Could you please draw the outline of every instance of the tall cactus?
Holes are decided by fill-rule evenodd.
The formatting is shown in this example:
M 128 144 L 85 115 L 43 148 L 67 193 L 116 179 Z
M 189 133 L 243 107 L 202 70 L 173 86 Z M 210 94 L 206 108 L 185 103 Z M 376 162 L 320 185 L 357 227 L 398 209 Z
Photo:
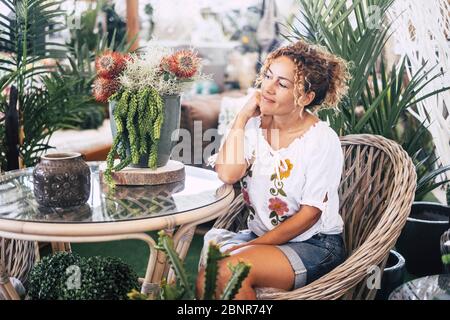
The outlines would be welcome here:
M 158 242 L 156 249 L 163 251 L 166 254 L 170 264 L 174 271 L 181 287 L 180 294 L 179 298 L 185 297 L 187 299 L 194 299 L 195 295 L 193 290 L 189 282 L 183 263 L 176 252 L 174 248 L 173 242 L 172 238 L 167 235 L 164 231 L 161 231 L 157 234 L 159 235 Z M 162 297 L 168 291 L 173 291 L 173 288 L 169 287 L 163 283 L 162 290 Z
M 164 280 L 161 284 L 161 293 L 160 298 L 165 300 L 188 299 L 194 299 L 194 285 L 189 283 L 188 278 L 183 263 L 175 251 L 172 238 L 163 231 L 160 231 L 158 241 L 156 248 L 162 251 L 166 254 L 170 264 L 174 271 L 177 279 L 177 283 L 169 284 Z M 205 271 L 205 288 L 203 300 L 208 300 L 215 299 L 215 295 L 217 288 L 218 265 L 219 261 L 227 257 L 229 255 L 221 253 L 218 245 L 212 244 L 208 247 L 207 260 L 207 265 Z M 244 262 L 240 262 L 233 267 L 230 263 L 227 267 L 231 270 L 232 275 L 220 297 L 221 300 L 229 300 L 233 299 L 241 287 L 243 282 L 249 273 L 251 266 Z M 128 295 L 130 299 L 137 300 L 147 299 L 146 297 L 136 292 L 132 292 Z

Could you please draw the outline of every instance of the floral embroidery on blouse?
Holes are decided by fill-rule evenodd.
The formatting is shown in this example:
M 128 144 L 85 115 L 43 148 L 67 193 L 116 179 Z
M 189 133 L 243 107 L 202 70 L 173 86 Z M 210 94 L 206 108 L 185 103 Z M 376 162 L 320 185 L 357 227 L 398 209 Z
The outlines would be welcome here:
M 280 163 L 279 169 L 280 171 L 280 179 L 284 179 L 289 177 L 291 172 L 293 168 L 293 164 L 291 163 L 290 159 L 286 159 L 285 161 L 287 168 L 284 168 L 282 164 Z
M 242 177 L 240 182 L 242 195 L 247 207 L 249 211 L 249 216 L 247 217 L 251 220 L 253 220 L 255 215 L 255 210 L 252 205 L 250 199 L 249 194 L 247 188 L 247 181 L 246 183 L 245 179 L 247 176 L 251 178 L 252 176 L 252 167 L 249 167 L 246 172 L 246 174 Z
M 288 204 L 276 196 L 288 197 L 287 196 L 286 192 L 283 190 L 284 184 L 281 180 L 286 179 L 289 177 L 294 166 L 290 159 L 285 159 L 282 163 L 280 160 L 280 165 L 278 169 L 280 180 L 276 172 L 271 176 L 271 180 L 274 184 L 274 188 L 270 188 L 270 192 L 274 197 L 269 199 L 269 208 L 270 212 L 269 217 L 271 220 L 272 225 L 276 226 L 281 222 L 286 219 L 285 213 L 289 212 Z
M 279 168 L 278 166 L 280 179 L 278 179 L 276 171 L 271 177 L 270 180 L 273 181 L 274 187 L 275 188 L 270 188 L 270 191 L 271 195 L 276 196 L 280 195 L 284 197 L 288 197 L 285 191 L 283 190 L 284 184 L 282 181 L 283 179 L 287 179 L 290 175 L 294 165 L 290 160 L 291 159 L 285 159 L 284 162 L 286 166 L 283 165 L 281 161 L 280 160 L 280 164 Z
M 271 220 L 272 225 L 276 226 L 277 225 L 281 222 L 286 219 L 285 213 L 289 212 L 288 206 L 286 202 L 277 197 L 276 197 L 269 199 L 269 210 L 271 210 L 269 217 Z

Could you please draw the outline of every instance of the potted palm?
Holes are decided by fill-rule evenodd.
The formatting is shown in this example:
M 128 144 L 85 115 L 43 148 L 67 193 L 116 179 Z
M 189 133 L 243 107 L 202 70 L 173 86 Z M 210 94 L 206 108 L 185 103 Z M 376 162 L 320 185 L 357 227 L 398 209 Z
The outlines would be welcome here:
M 193 50 L 181 50 L 173 53 L 170 49 L 151 44 L 145 53 L 125 55 L 115 52 L 107 51 L 96 59 L 97 76 L 93 88 L 93 93 L 97 101 L 109 101 L 109 108 L 113 138 L 113 144 L 107 158 L 107 165 L 104 176 L 108 184 L 113 187 L 115 183 L 111 173 L 119 171 L 128 166 L 155 169 L 166 165 L 175 142 L 173 134 L 179 128 L 180 116 L 180 93 L 195 81 L 203 76 L 200 71 L 200 59 Z M 118 163 L 113 160 L 117 155 L 119 159 Z
M 326 47 L 330 51 L 351 62 L 351 76 L 348 97 L 343 100 L 339 108 L 342 112 L 337 113 L 332 110 L 324 110 L 320 115 L 322 119 L 327 120 L 339 135 L 366 133 L 380 135 L 398 142 L 408 153 L 416 164 L 417 179 L 416 200 L 422 199 L 427 193 L 448 182 L 448 180 L 436 181 L 437 177 L 448 171 L 450 167 L 438 167 L 433 156 L 433 147 L 428 147 L 430 140 L 426 125 L 422 123 L 411 125 L 412 118 L 409 112 L 420 102 L 450 89 L 446 87 L 435 90 L 429 90 L 430 84 L 442 76 L 440 70 L 422 68 L 411 74 L 408 73 L 410 62 L 406 56 L 389 70 L 386 66 L 383 54 L 387 41 L 392 33 L 392 21 L 387 20 L 387 13 L 395 0 L 357 0 L 350 2 L 343 0 L 332 0 L 324 2 L 301 0 L 301 14 L 287 25 L 288 34 L 284 36 L 289 40 L 303 38 Z M 439 237 L 446 227 L 442 225 L 432 236 L 433 240 L 433 250 L 427 249 L 421 254 L 414 250 L 424 243 L 424 232 L 417 229 L 405 241 L 411 248 L 412 255 L 428 260 L 430 252 L 434 252 L 433 258 L 439 266 Z M 421 225 L 427 228 L 433 225 L 428 219 Z M 406 256 L 406 265 L 409 270 L 409 260 Z M 428 215 L 431 218 L 439 215 Z M 374 15 L 374 5 L 377 9 Z M 448 224 L 448 216 L 445 220 Z M 438 221 L 443 220 L 439 216 Z

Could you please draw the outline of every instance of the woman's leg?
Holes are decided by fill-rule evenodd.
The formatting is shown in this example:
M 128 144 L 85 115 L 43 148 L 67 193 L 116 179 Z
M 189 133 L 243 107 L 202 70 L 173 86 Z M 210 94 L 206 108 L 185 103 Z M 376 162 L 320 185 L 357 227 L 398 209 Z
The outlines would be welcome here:
M 244 261 L 251 264 L 250 272 L 248 276 L 244 281 L 241 288 L 234 299 L 256 299 L 255 287 L 268 287 L 277 288 L 285 290 L 289 290 L 293 287 L 295 275 L 289 261 L 282 251 L 275 246 L 269 245 L 253 245 L 237 250 L 235 253 L 219 262 L 219 272 L 218 276 L 216 296 L 219 297 L 231 276 L 231 272 L 226 264 L 230 263 L 235 266 L 239 261 Z M 204 269 L 201 269 L 197 279 L 197 297 L 199 298 L 203 296 L 204 276 Z

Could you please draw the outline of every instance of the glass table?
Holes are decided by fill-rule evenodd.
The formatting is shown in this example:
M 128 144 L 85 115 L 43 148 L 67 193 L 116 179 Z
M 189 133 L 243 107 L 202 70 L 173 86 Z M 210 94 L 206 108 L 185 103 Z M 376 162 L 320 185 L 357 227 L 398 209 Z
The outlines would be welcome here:
M 408 282 L 402 285 L 393 291 L 389 296 L 389 300 L 450 300 L 450 274 L 442 274 L 440 275 L 428 276 L 416 279 Z
M 100 162 L 89 163 L 91 171 L 91 191 L 89 200 L 85 205 L 66 209 L 40 207 L 34 198 L 32 168 L 12 171 L 0 175 L 0 237 L 22 240 L 45 242 L 51 242 L 55 251 L 70 250 L 70 242 L 97 242 L 130 239 L 140 239 L 148 244 L 150 252 L 148 264 L 141 292 L 148 293 L 155 290 L 168 270 L 164 254 L 155 250 L 155 240 L 146 232 L 163 229 L 172 234 L 175 247 L 181 258 L 185 257 L 197 225 L 214 219 L 226 212 L 235 195 L 232 186 L 223 184 L 213 171 L 189 166 L 185 166 L 186 177 L 183 181 L 164 185 L 150 186 L 119 186 L 112 192 L 99 180 L 99 170 Z

